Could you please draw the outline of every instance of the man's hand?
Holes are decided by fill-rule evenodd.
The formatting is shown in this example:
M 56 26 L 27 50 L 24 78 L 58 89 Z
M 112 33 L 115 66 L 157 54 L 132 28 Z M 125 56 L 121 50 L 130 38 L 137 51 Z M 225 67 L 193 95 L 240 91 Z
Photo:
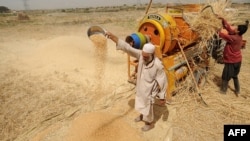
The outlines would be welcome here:
M 106 37 L 110 39 L 116 43 L 118 43 L 118 37 L 113 34 L 110 32 L 106 31 L 105 34 Z
M 161 106 L 165 106 L 166 100 L 164 99 L 160 99 L 159 102 L 160 107 Z

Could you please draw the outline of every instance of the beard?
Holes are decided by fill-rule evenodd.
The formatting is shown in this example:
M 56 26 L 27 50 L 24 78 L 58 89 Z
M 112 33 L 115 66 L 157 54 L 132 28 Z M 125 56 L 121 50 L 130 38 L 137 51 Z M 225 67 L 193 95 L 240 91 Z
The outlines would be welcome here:
M 148 65 L 153 59 L 153 55 L 150 55 L 152 56 L 148 56 L 150 57 L 145 60 L 143 60 L 143 64 L 146 65 Z

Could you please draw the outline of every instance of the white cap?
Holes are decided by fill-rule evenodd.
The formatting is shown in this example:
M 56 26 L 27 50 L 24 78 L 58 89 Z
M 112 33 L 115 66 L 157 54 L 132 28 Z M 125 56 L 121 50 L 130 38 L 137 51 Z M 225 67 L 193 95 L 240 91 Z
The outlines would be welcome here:
M 153 54 L 155 50 L 155 46 L 154 45 L 150 43 L 145 43 L 147 44 L 144 44 L 142 51 L 146 52 L 144 53 L 149 53 Z

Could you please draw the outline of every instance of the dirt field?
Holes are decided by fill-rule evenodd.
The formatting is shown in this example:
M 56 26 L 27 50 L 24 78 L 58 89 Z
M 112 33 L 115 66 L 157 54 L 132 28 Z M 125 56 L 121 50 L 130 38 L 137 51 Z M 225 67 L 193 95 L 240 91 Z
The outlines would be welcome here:
M 134 109 L 134 96 L 135 92 L 134 85 L 127 82 L 127 55 L 115 49 L 115 43 L 107 41 L 107 47 L 98 48 L 90 41 L 86 34 L 89 26 L 94 25 L 99 25 L 116 34 L 122 39 L 136 30 L 138 20 L 144 15 L 144 11 L 129 11 L 113 12 L 112 17 L 110 12 L 98 13 L 52 13 L 30 14 L 31 21 L 24 22 L 16 21 L 14 16 L 1 17 L 0 36 L 0 125 L 0 140 L 7 141 L 98 141 L 174 141 L 214 141 L 223 140 L 223 124 L 250 124 L 250 70 L 250 29 L 244 36 L 247 41 L 246 49 L 242 50 L 243 56 L 242 68 L 239 76 L 241 87 L 241 93 L 239 97 L 234 96 L 232 80 L 226 95 L 221 95 L 219 91 L 220 79 L 223 65 L 212 63 L 205 88 L 201 89 L 202 95 L 208 106 L 206 107 L 198 101 L 196 94 L 185 91 L 181 91 L 174 96 L 172 104 L 162 107 L 155 105 L 155 111 L 156 121 L 155 128 L 146 133 L 140 130 L 144 123 L 136 123 L 132 120 L 139 114 Z M 250 19 L 249 6 L 236 7 L 241 10 L 241 17 Z

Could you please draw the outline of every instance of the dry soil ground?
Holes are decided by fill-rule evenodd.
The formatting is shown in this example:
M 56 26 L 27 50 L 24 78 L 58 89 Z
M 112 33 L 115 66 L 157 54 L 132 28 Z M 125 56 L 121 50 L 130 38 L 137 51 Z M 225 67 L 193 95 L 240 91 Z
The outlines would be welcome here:
M 244 36 L 247 41 L 246 49 L 242 50 L 243 54 L 243 63 L 239 77 L 241 85 L 241 93 L 239 97 L 234 96 L 232 82 L 230 82 L 228 91 L 226 95 L 222 95 L 218 92 L 223 65 L 212 63 L 206 86 L 202 90 L 202 95 L 208 106 L 206 107 L 197 100 L 196 94 L 181 90 L 173 99 L 173 104 L 162 107 L 155 105 L 156 124 L 154 129 L 148 132 L 141 132 L 140 128 L 144 123 L 134 123 L 133 119 L 139 114 L 133 109 L 134 103 L 134 85 L 127 82 L 127 55 L 120 51 L 115 50 L 115 43 L 107 41 L 107 47 L 101 48 L 96 47 L 89 39 L 86 33 L 89 26 L 98 24 L 122 38 L 134 32 L 137 26 L 137 22 L 143 15 L 145 11 L 122 11 L 110 13 L 56 13 L 30 14 L 31 21 L 23 22 L 15 21 L 16 16 L 1 17 L 0 40 L 0 140 L 9 141 L 83 141 L 167 141 L 214 141 L 223 140 L 223 124 L 250 124 L 250 74 L 249 70 L 250 64 L 250 29 Z M 241 9 L 245 17 L 250 19 L 249 6 Z

